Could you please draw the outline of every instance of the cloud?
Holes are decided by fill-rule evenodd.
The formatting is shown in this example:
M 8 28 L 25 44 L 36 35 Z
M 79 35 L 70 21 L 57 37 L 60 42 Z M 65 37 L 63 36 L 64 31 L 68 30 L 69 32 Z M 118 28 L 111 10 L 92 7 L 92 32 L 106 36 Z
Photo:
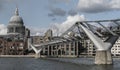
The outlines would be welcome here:
M 85 19 L 84 15 L 81 15 L 77 14 L 73 16 L 68 16 L 66 20 L 64 22 L 60 23 L 54 23 L 50 25 L 53 27 L 51 27 L 53 31 L 54 35 L 59 35 L 63 33 L 74 24 L 78 21 L 80 21 L 85 20 Z
M 52 29 L 53 31 L 53 35 L 59 35 L 63 33 L 74 24 L 78 21 L 82 21 L 86 19 L 85 18 L 84 15 L 81 15 L 77 14 L 73 16 L 68 16 L 66 19 L 66 20 L 61 23 L 52 23 L 50 24 L 50 28 L 46 28 L 32 27 L 27 27 L 30 28 L 31 34 L 32 35 L 42 35 L 43 36 L 45 32 L 49 29 Z
M 7 34 L 7 28 L 4 24 L 0 24 L 0 35 L 3 35 Z
M 48 16 L 52 16 L 50 17 L 57 16 L 65 16 L 66 15 L 66 11 L 60 8 L 57 8 L 51 7 L 49 8 L 51 13 L 48 13 Z
M 111 0 L 110 3 L 112 9 L 120 10 L 120 0 Z
M 54 18 L 51 20 L 54 21 L 58 19 Z
M 34 27 L 28 27 L 30 30 L 32 36 L 36 35 L 36 36 L 40 35 L 44 35 L 44 33 L 49 29 L 47 28 Z
M 69 15 L 73 16 L 77 14 L 77 11 L 75 10 L 69 10 L 68 12 L 68 16 Z
M 66 14 L 66 10 L 62 8 L 59 6 L 57 5 L 59 4 L 64 5 L 68 4 L 67 5 L 72 1 L 70 0 L 48 0 L 48 4 L 47 8 L 49 9 L 50 13 L 48 13 L 49 18 L 50 17 L 61 16 L 65 16 Z
M 50 17 L 54 17 L 54 14 L 52 13 L 48 13 L 49 18 Z
M 116 10 L 120 10 L 120 0 L 79 0 L 77 7 L 77 9 L 81 12 L 92 13 L 96 13 L 108 11 Z

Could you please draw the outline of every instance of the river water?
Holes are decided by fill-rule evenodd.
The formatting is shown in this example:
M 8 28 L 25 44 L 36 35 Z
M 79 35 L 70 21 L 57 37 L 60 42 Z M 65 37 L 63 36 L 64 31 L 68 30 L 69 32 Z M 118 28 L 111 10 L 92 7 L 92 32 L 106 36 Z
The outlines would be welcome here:
M 94 63 L 94 59 L 92 58 L 57 58 L 43 59 L 27 58 L 0 58 L 0 70 L 120 70 L 120 59 L 118 58 L 114 59 L 114 64 L 112 65 L 95 65 Z

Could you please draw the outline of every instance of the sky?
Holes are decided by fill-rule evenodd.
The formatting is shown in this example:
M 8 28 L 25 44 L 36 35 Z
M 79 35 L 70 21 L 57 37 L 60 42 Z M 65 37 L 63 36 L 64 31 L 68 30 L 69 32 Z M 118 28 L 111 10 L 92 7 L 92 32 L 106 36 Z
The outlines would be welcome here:
M 116 19 L 120 18 L 120 0 L 0 0 L 0 34 L 6 34 L 7 30 L 7 26 L 8 24 L 10 19 L 14 14 L 16 7 L 18 7 L 19 11 L 19 15 L 23 18 L 24 24 L 25 26 L 31 30 L 31 35 L 43 35 L 47 29 L 52 29 L 55 35 L 57 35 L 59 33 L 63 33 L 65 31 L 77 21 L 88 20 L 95 20 Z

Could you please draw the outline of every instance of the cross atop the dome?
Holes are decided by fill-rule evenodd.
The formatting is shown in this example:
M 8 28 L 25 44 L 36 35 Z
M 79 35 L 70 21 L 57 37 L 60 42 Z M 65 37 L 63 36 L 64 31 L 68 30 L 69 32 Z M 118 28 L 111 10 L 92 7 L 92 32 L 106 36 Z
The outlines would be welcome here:
M 15 15 L 17 15 L 18 17 L 19 13 L 18 8 L 16 6 Z

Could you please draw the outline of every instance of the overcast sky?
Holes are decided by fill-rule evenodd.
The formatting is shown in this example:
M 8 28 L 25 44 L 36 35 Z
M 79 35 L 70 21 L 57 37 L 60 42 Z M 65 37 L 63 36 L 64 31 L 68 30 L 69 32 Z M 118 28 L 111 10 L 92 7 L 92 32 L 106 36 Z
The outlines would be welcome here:
M 52 28 L 54 31 L 55 32 L 62 32 L 64 31 L 72 25 L 77 21 L 84 20 L 94 20 L 111 19 L 115 19 L 120 18 L 120 0 L 0 0 L 0 34 L 4 34 L 6 31 L 6 27 L 9 22 L 10 18 L 14 15 L 14 13 L 16 6 L 19 8 L 19 13 L 22 18 L 23 18 L 24 22 L 25 25 L 30 29 L 32 34 L 36 34 L 38 35 L 44 33 L 48 28 Z

